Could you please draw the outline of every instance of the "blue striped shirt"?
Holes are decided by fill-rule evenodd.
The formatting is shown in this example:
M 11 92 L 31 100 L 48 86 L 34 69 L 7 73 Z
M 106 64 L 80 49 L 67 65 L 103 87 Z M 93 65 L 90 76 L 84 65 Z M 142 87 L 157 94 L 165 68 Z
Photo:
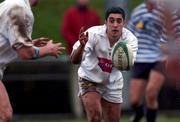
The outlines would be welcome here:
M 135 8 L 128 23 L 127 28 L 131 30 L 135 35 L 138 39 L 138 49 L 137 53 L 136 62 L 143 62 L 150 63 L 158 61 L 162 59 L 162 52 L 160 48 L 160 41 L 162 37 L 162 31 L 163 33 L 162 24 L 161 18 L 163 18 L 163 15 L 162 15 L 160 10 L 158 9 L 153 9 L 152 13 L 151 11 L 150 13 L 147 8 L 145 3 L 141 3 L 137 8 Z

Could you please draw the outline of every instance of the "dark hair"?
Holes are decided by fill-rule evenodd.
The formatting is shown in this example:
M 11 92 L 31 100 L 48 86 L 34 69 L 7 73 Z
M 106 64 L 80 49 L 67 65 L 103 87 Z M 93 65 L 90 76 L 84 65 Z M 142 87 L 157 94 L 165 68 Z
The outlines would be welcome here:
M 106 11 L 105 16 L 106 21 L 107 19 L 111 13 L 116 13 L 121 14 L 123 19 L 125 20 L 125 11 L 120 7 L 110 7 L 112 8 L 108 8 Z

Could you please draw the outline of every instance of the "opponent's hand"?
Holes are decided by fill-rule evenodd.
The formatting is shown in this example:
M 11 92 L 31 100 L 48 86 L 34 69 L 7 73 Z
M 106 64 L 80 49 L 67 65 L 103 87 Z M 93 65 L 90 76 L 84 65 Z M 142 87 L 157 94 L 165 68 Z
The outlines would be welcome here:
M 46 46 L 45 46 L 48 53 L 48 55 L 53 56 L 57 57 L 56 58 L 61 54 L 63 53 L 61 52 L 65 50 L 65 46 L 64 48 L 61 43 L 53 43 L 53 41 L 51 40 L 49 41 L 48 41 Z
M 33 45 L 39 47 L 41 47 L 47 45 L 48 41 L 51 41 L 49 39 L 45 37 L 40 37 L 42 38 L 39 38 L 32 40 Z
M 82 47 L 83 46 L 84 47 L 88 40 L 88 32 L 85 33 L 84 27 L 83 26 L 80 30 L 79 36 L 79 40 Z

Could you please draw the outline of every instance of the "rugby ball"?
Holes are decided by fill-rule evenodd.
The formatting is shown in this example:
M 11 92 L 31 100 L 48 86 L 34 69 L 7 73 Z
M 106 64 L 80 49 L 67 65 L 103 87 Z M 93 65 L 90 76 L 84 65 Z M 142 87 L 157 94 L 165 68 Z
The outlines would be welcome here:
M 117 69 L 122 71 L 126 71 L 130 70 L 133 66 L 134 65 L 133 58 L 133 52 L 131 46 L 129 45 L 124 41 L 119 41 L 113 46 L 111 54 L 112 62 L 113 66 L 117 68 Z

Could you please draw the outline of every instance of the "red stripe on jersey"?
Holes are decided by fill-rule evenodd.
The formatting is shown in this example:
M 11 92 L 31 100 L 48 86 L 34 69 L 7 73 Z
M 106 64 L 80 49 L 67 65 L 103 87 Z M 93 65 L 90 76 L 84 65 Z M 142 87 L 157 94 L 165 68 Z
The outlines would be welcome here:
M 98 64 L 104 73 L 105 72 L 111 73 L 112 69 L 112 61 L 108 59 L 102 58 L 98 58 L 99 62 Z

